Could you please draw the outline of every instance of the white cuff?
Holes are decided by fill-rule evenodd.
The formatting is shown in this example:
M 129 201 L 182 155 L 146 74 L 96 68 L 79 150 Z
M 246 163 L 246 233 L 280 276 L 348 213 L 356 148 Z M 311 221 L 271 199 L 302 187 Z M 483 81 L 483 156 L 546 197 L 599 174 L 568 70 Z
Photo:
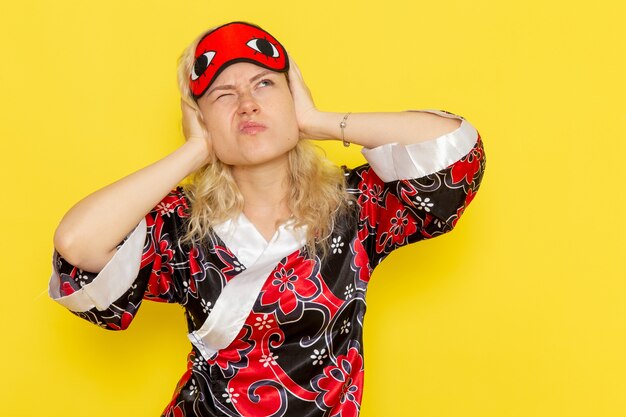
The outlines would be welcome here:
M 409 145 L 401 145 L 397 143 L 386 144 L 372 149 L 363 148 L 362 153 L 376 174 L 385 182 L 400 180 L 420 178 L 444 169 L 468 154 L 476 143 L 479 135 L 476 130 L 470 123 L 458 116 L 435 110 L 421 110 L 427 112 L 437 114 L 444 117 L 462 120 L 461 126 L 452 132 L 431 140 Z
M 54 264 L 48 292 L 51 298 L 70 310 L 76 312 L 83 312 L 95 308 L 100 311 L 105 310 L 116 300 L 122 296 L 132 285 L 138 274 L 147 230 L 146 222 L 144 218 L 131 233 L 128 238 L 118 250 L 111 259 L 91 282 L 68 296 L 60 296 L 60 278 L 56 267 Z

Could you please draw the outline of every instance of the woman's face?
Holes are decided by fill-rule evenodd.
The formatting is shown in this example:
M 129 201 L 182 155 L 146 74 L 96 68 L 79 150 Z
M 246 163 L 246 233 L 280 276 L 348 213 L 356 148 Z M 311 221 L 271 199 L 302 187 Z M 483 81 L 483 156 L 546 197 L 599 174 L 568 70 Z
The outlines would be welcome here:
M 237 166 L 262 164 L 286 157 L 288 151 L 295 147 L 299 138 L 299 129 L 297 123 L 294 104 L 285 75 L 248 63 L 236 63 L 226 68 L 216 79 L 204 95 L 197 101 L 211 139 L 213 150 L 219 160 L 227 164 Z

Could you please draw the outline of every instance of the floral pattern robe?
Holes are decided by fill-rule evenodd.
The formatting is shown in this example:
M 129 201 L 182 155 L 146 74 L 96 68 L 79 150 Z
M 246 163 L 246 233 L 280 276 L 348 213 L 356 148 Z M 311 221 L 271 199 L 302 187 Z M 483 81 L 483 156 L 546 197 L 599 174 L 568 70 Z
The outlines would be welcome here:
M 349 211 L 336 222 L 326 259 L 311 258 L 304 248 L 304 231 L 285 223 L 268 243 L 243 215 L 219 225 L 201 248 L 180 243 L 189 204 L 181 187 L 165 197 L 124 241 L 113 258 L 98 275 L 80 270 L 55 253 L 50 288 L 50 296 L 80 317 L 106 329 L 123 330 L 129 326 L 143 300 L 180 303 L 185 309 L 192 346 L 187 367 L 163 416 L 298 416 L 356 417 L 359 413 L 363 389 L 364 368 L 362 335 L 366 289 L 373 270 L 392 250 L 404 245 L 450 232 L 478 190 L 486 161 L 480 136 L 465 119 L 455 131 L 431 141 L 407 146 L 392 144 L 362 151 L 370 163 L 344 172 L 348 192 L 355 196 Z M 446 117 L 458 117 L 448 113 L 432 111 Z

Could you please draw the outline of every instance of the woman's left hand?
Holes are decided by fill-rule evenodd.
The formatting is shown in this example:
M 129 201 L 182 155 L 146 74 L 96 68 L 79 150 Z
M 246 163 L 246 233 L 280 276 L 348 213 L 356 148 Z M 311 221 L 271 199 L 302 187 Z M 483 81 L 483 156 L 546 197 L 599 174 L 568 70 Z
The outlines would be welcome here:
M 296 116 L 300 132 L 301 138 L 311 138 L 313 135 L 316 117 L 320 114 L 314 103 L 310 90 L 305 83 L 299 68 L 291 57 L 290 59 L 289 80 L 291 93 L 293 98 L 296 112 Z
M 459 128 L 461 121 L 456 118 L 449 118 L 426 112 L 347 113 L 321 111 L 316 108 L 308 88 L 296 63 L 290 59 L 289 77 L 291 93 L 294 102 L 296 116 L 301 138 L 320 140 L 343 139 L 348 142 L 371 148 L 391 143 L 397 143 L 406 145 L 434 139 Z M 342 122 L 346 121 L 348 115 L 351 115 L 346 125 L 342 128 Z

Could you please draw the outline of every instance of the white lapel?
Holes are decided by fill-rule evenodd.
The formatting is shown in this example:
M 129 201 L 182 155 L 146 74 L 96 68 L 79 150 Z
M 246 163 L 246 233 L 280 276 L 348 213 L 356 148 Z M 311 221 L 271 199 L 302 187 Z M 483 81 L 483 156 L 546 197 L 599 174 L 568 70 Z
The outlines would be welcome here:
M 271 240 L 267 242 L 249 220 L 242 214 L 236 219 L 227 221 L 213 228 L 216 233 L 247 269 L 228 281 L 208 317 L 200 328 L 188 335 L 189 339 L 199 350 L 206 359 L 212 357 L 217 351 L 226 347 L 235 339 L 249 315 L 263 285 L 280 260 L 299 249 L 306 243 L 306 228 L 293 228 L 293 220 L 280 226 Z

